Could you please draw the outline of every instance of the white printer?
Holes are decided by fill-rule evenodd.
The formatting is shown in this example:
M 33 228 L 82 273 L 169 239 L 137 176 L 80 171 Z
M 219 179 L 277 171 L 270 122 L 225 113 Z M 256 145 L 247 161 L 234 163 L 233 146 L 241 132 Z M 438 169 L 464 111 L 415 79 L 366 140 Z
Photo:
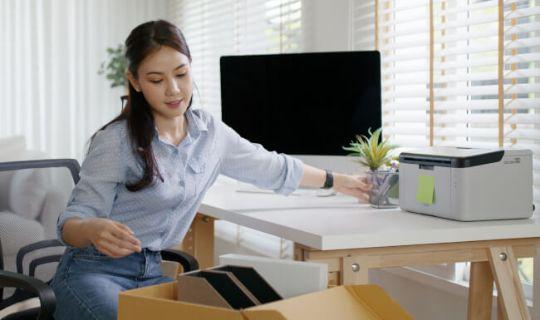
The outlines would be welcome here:
M 405 152 L 400 154 L 399 187 L 399 204 L 403 210 L 457 220 L 466 221 L 527 218 L 531 217 L 533 213 L 533 185 L 532 152 L 527 150 L 479 149 L 450 147 L 432 147 L 410 152 Z

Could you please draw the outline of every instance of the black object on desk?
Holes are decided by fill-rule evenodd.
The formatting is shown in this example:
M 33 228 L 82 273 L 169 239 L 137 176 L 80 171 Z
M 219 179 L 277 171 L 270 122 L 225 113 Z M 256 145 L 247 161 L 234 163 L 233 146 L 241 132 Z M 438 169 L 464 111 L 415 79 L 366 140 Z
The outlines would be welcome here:
M 221 80 L 222 120 L 242 136 L 252 142 L 259 143 L 269 150 L 298 155 L 347 155 L 347 151 L 343 150 L 341 146 L 346 146 L 359 134 L 367 135 L 369 127 L 373 131 L 381 126 L 381 86 L 380 55 L 377 51 L 335 52 L 234 56 L 225 56 L 220 59 Z

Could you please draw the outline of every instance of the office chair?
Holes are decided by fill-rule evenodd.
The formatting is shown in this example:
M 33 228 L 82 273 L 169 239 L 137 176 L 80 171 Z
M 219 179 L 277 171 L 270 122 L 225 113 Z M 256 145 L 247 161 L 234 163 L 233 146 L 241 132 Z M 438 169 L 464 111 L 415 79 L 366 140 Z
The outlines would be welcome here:
M 36 267 L 51 263 L 58 263 L 63 254 L 50 254 L 30 260 L 25 272 L 23 265 L 25 258 L 38 251 L 56 247 L 63 247 L 62 243 L 56 239 L 42 240 L 22 247 L 18 250 L 16 258 L 16 272 L 5 270 L 2 245 L 0 236 L 0 311 L 15 304 L 37 297 L 40 303 L 39 307 L 35 307 L 9 314 L 1 319 L 8 320 L 47 319 L 53 319 L 56 302 L 54 292 L 49 286 L 50 280 L 46 282 L 35 278 Z M 0 163 L 0 172 L 5 171 L 44 168 L 56 168 L 63 167 L 68 169 L 75 184 L 79 181 L 80 166 L 75 159 L 51 159 L 49 160 L 33 160 L 8 162 Z M 167 249 L 161 251 L 162 260 L 178 262 L 183 268 L 184 272 L 195 270 L 199 268 L 198 262 L 193 256 L 178 250 Z M 3 298 L 3 288 L 15 288 L 14 293 L 7 298 Z

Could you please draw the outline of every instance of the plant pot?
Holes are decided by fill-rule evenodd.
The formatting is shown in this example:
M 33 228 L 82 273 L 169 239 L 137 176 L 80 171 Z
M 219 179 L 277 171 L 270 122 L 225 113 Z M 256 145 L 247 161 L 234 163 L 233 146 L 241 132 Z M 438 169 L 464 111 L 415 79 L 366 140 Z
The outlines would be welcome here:
M 372 207 L 377 208 L 396 208 L 399 204 L 399 173 L 392 171 L 382 171 L 376 170 L 376 171 L 367 171 L 367 181 L 371 184 L 372 188 L 369 195 L 369 202 Z

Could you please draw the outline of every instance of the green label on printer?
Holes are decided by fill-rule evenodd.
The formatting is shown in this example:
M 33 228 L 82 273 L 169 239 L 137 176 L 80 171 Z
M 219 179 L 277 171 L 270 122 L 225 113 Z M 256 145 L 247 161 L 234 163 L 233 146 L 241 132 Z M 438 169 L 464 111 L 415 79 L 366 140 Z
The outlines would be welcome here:
M 431 205 L 434 201 L 434 189 L 435 185 L 433 176 L 419 175 L 418 178 L 418 182 L 416 194 L 416 200 L 420 203 Z

